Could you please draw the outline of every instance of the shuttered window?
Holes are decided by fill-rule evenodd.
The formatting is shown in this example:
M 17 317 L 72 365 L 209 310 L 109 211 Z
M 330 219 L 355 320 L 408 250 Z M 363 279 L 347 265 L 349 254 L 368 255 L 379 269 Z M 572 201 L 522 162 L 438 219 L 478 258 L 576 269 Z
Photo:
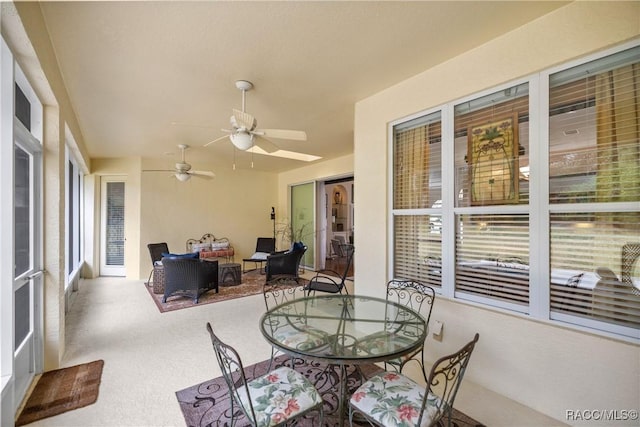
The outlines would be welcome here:
M 440 265 L 441 255 L 442 207 L 441 140 L 441 122 L 440 111 L 396 126 L 393 130 L 394 194 L 393 204 L 396 215 L 394 219 L 394 277 L 421 281 L 437 287 L 441 285 Z
M 550 75 L 549 108 L 549 186 L 550 220 L 550 315 L 584 325 L 584 319 L 605 323 L 600 329 L 611 330 L 640 329 L 640 281 L 637 258 L 640 253 L 640 121 L 640 48 L 634 48 Z M 587 210 L 580 207 L 589 202 Z

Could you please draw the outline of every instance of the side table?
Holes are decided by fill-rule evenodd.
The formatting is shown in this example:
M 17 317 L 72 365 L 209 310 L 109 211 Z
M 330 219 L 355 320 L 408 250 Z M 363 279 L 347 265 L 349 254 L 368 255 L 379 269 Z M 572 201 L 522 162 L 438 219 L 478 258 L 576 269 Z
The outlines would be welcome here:
M 218 268 L 219 280 L 219 286 L 235 286 L 241 284 L 241 265 L 237 263 L 226 263 L 224 264 L 219 264 Z
M 164 268 L 162 264 L 154 266 L 153 277 L 153 294 L 163 294 L 165 285 L 165 277 Z

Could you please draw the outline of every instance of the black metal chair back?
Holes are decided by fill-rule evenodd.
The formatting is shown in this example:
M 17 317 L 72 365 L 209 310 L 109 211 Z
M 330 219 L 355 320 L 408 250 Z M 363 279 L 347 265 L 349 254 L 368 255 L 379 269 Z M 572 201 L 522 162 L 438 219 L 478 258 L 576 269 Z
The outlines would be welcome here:
M 168 246 L 166 242 L 160 243 L 151 243 L 147 245 L 151 259 L 152 264 L 152 268 L 146 283 L 150 286 L 151 281 L 151 277 L 153 273 L 156 262 L 161 261 L 162 257 L 162 253 L 169 253 Z
M 257 425 L 257 419 L 254 408 L 249 399 L 248 406 L 248 410 L 240 405 L 241 399 L 238 390 L 243 389 L 246 396 L 250 396 L 244 369 L 240 356 L 234 348 L 220 340 L 214 333 L 210 323 L 208 321 L 206 327 L 210 335 L 214 351 L 223 376 L 231 394 L 231 406 L 232 426 L 234 422 L 233 418 L 235 414 L 234 407 L 234 403 L 238 403 L 244 414 L 252 425 Z
M 169 249 L 166 241 L 161 243 L 151 243 L 147 245 L 150 255 L 152 263 L 152 268 L 156 262 L 162 260 L 162 253 L 169 253 Z
M 422 315 L 428 328 L 429 323 L 435 299 L 435 290 L 431 287 L 420 282 L 412 280 L 399 280 L 395 279 L 388 282 L 387 287 L 386 299 L 408 307 L 416 311 Z M 424 365 L 424 344 L 418 351 L 405 357 L 385 363 L 385 368 L 389 365 L 396 367 L 399 372 L 401 372 L 405 364 L 413 360 L 419 364 L 423 373 L 423 377 L 427 380 Z M 421 334 L 422 330 L 418 325 L 406 325 L 402 330 L 402 334 L 411 339 Z M 404 320 L 397 318 L 398 312 L 386 312 L 386 318 L 391 328 L 396 322 Z
M 275 238 L 271 238 L 259 237 L 257 239 L 255 252 L 271 253 L 275 252 L 275 246 L 276 242 Z
M 348 295 L 348 291 L 345 285 L 345 281 L 347 280 L 349 269 L 354 255 L 355 247 L 351 244 L 343 244 L 342 246 L 346 254 L 347 261 L 344 269 L 342 273 L 329 269 L 320 270 L 310 281 L 304 288 L 308 295 L 314 292 L 337 293 L 341 293 L 344 291 Z M 337 278 L 341 279 L 338 282 Z
M 451 414 L 455 398 L 466 370 L 470 357 L 479 338 L 479 334 L 477 332 L 472 340 L 454 354 L 442 357 L 434 363 L 428 377 L 426 388 L 427 392 L 423 400 L 421 411 L 421 415 L 417 425 L 421 425 L 421 420 L 427 406 L 427 404 L 436 408 L 438 414 L 432 419 L 434 425 L 437 420 L 447 416 L 450 426 Z M 428 397 L 430 393 L 439 397 L 440 399 L 434 402 L 433 400 L 428 403 Z

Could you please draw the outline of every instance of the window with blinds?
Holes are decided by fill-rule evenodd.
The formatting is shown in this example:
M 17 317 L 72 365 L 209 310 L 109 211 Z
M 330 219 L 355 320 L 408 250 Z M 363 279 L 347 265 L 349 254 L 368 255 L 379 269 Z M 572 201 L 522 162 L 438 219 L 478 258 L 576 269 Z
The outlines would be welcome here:
M 437 112 L 395 126 L 393 130 L 393 180 L 394 196 L 393 200 L 394 216 L 394 277 L 417 280 L 432 286 L 441 286 L 441 277 L 440 273 L 442 217 L 441 130 L 441 113 Z
M 443 294 L 461 299 L 634 339 L 640 339 L 640 95 L 640 45 L 556 72 L 541 73 L 528 82 L 442 106 L 441 112 L 393 125 L 393 276 L 399 278 L 416 279 L 440 288 Z M 532 87 L 540 88 L 539 79 L 548 79 L 549 94 L 530 93 Z M 531 189 L 537 204 L 529 205 L 530 170 L 545 176 L 533 176 Z M 441 180 L 442 172 L 453 168 L 453 182 Z M 453 141 L 453 150 L 441 154 L 442 141 Z M 548 116 L 529 115 L 530 102 L 538 112 L 548 110 Z M 452 122 L 452 129 L 441 130 L 441 121 Z M 529 129 L 541 139 L 529 142 Z M 453 262 L 443 262 L 448 254 L 454 257 Z M 442 282 L 442 277 L 454 277 L 453 281 Z
M 394 277 L 417 280 L 434 287 L 441 287 L 441 215 L 395 215 L 394 220 Z
M 456 294 L 462 298 L 466 294 L 480 297 L 484 300 L 501 301 L 516 311 L 528 312 L 529 294 L 529 217 L 525 214 L 511 215 L 489 214 L 465 214 L 456 216 Z
M 550 295 L 551 312 L 575 315 L 580 317 L 593 319 L 625 327 L 640 328 L 640 292 L 633 285 L 640 280 L 637 257 L 640 253 L 640 225 L 636 212 L 590 212 L 586 213 L 552 213 L 550 220 L 551 254 Z
M 640 213 L 638 207 L 640 200 L 640 118 L 638 110 L 640 103 L 640 48 L 636 47 L 550 75 L 549 108 L 549 187 L 550 221 L 550 316 L 566 315 L 593 320 L 620 327 L 640 329 L 640 275 L 635 254 L 640 253 Z M 580 203 L 590 203 L 588 210 L 580 209 Z
M 529 217 L 527 213 L 503 214 L 503 210 L 495 205 L 524 205 L 528 205 L 529 149 L 529 85 L 524 83 L 459 104 L 454 107 L 456 191 L 456 207 L 472 207 L 473 213 L 456 215 L 455 274 L 455 288 L 456 296 L 475 300 L 528 313 L 529 293 Z M 510 191 L 516 192 L 515 196 L 506 197 Z M 507 132 L 506 123 L 513 128 Z

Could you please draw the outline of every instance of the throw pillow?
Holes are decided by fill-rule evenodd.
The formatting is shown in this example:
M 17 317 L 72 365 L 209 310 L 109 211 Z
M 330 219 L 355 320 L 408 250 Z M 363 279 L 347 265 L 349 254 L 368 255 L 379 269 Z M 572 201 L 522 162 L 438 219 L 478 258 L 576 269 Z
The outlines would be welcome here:
M 211 243 L 211 250 L 215 251 L 216 250 L 227 249 L 229 246 L 229 242 L 215 242 Z
M 209 242 L 205 243 L 196 243 L 192 244 L 192 252 L 196 252 L 207 251 L 211 249 L 211 243 L 207 243 Z
M 195 252 L 197 253 L 174 254 L 170 253 L 163 253 L 161 254 L 163 258 L 184 259 L 199 259 L 199 253 Z
M 266 260 L 270 253 L 262 252 L 255 252 L 251 257 L 251 259 L 258 260 Z

